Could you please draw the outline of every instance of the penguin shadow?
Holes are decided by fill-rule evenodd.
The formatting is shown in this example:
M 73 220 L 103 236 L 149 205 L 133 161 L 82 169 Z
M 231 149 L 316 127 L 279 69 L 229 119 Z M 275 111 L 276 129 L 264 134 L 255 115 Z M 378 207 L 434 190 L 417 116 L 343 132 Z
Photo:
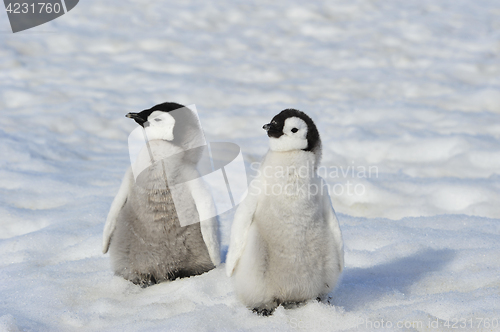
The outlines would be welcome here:
M 442 270 L 445 266 L 453 260 L 455 256 L 455 251 L 447 249 L 439 250 L 428 249 L 416 253 L 410 256 L 401 258 L 387 263 L 381 264 L 367 268 L 352 268 L 344 270 L 341 281 L 329 303 L 336 306 L 343 307 L 347 311 L 357 310 L 384 297 L 389 297 L 399 294 L 405 296 L 411 293 L 411 286 L 421 280 L 425 275 Z

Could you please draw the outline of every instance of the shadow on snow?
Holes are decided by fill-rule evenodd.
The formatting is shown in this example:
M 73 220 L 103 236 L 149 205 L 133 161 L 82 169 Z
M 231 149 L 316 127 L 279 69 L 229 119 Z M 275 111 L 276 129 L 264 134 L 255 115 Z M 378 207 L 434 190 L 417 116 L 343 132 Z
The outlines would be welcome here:
M 426 275 L 443 269 L 448 263 L 452 261 L 455 255 L 454 250 L 438 250 L 428 249 L 416 253 L 411 256 L 405 257 L 386 263 L 377 265 L 367 268 L 357 268 L 345 269 L 341 280 L 334 294 L 331 304 L 344 307 L 346 311 L 359 309 L 383 297 L 401 293 L 405 296 L 409 294 L 412 285 L 416 283 Z

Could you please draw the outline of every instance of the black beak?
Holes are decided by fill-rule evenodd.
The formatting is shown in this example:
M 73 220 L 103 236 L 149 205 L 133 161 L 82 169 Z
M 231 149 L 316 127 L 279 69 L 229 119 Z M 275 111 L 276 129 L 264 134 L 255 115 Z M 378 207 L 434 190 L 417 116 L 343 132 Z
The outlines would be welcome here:
M 263 125 L 263 129 L 267 131 L 268 138 L 269 137 L 271 137 L 278 138 L 283 135 L 282 131 L 276 128 L 276 126 L 271 123 Z
M 131 118 L 135 120 L 146 121 L 140 117 L 139 114 L 140 113 L 133 113 L 131 112 L 127 114 L 126 115 L 127 118 Z
M 144 123 L 147 121 L 139 116 L 139 113 L 129 113 L 125 115 L 127 116 L 125 117 L 129 118 L 134 119 L 138 124 L 144 127 Z

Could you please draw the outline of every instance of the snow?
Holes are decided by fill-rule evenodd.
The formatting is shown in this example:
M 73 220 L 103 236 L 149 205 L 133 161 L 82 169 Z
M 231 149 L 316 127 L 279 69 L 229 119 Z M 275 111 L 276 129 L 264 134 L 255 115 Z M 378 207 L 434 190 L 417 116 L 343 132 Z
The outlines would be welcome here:
M 500 311 L 500 203 L 500 4 L 497 0 L 319 1 L 187 1 L 165 2 L 122 0 L 85 0 L 62 18 L 23 32 L 12 34 L 4 11 L 0 15 L 0 331 L 122 331 L 307 330 L 390 331 L 395 330 L 422 331 L 452 330 L 453 320 L 466 323 L 464 330 L 492 330 Z M 269 142 L 261 126 L 283 109 L 291 107 L 304 111 L 316 121 L 323 141 L 323 164 L 329 172 L 328 181 L 344 237 L 346 266 L 343 277 L 328 303 L 311 302 L 301 308 L 286 310 L 280 307 L 271 317 L 257 317 L 237 300 L 229 278 L 224 275 L 224 264 L 206 274 L 142 289 L 112 274 L 108 255 L 101 255 L 101 237 L 106 215 L 129 162 L 127 138 L 136 124 L 123 116 L 165 101 L 196 105 L 208 141 L 232 141 L 240 146 L 248 168 L 265 154 Z M 222 245 L 225 254 L 234 210 L 221 215 Z M 378 170 L 368 176 L 370 166 Z

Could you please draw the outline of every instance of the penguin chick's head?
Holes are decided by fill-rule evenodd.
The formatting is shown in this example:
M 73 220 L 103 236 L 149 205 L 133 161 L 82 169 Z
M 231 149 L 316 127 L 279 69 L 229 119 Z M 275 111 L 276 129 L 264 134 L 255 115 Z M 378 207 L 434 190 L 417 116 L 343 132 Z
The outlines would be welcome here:
M 284 110 L 274 117 L 270 123 L 263 126 L 263 129 L 266 130 L 270 140 L 270 149 L 273 151 L 283 152 L 287 151 L 298 150 L 310 151 L 314 153 L 320 152 L 321 144 L 319 133 L 314 123 L 310 117 L 303 112 L 293 109 Z
M 176 103 L 168 103 L 159 104 L 151 108 L 138 113 L 128 113 L 126 117 L 134 119 L 137 123 L 145 129 L 148 140 L 162 139 L 161 140 L 173 141 L 176 135 L 174 128 L 177 120 L 168 112 L 185 107 L 184 106 Z

